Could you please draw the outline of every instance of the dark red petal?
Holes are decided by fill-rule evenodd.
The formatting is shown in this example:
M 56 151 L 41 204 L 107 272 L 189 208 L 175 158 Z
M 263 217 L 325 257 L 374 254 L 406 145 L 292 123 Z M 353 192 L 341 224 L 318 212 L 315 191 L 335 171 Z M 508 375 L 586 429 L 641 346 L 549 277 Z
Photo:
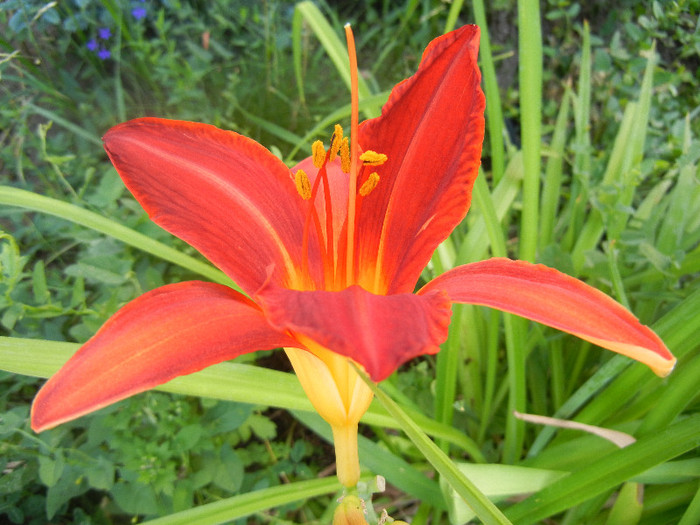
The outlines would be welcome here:
M 157 224 L 192 245 L 233 279 L 248 294 L 257 290 L 267 278 L 266 268 L 273 263 L 275 267 L 274 282 L 284 284 L 300 261 L 305 210 L 289 171 L 281 161 L 259 144 L 243 136 L 205 124 L 149 118 L 126 122 L 111 129 L 103 138 L 106 150 L 126 185 Z M 312 266 L 317 265 L 318 259 L 310 256 Z
M 256 296 L 271 324 L 278 329 L 304 335 L 329 350 L 352 359 L 363 366 L 374 381 L 381 381 L 390 375 L 403 363 L 419 355 L 436 353 L 446 338 L 451 314 L 451 305 L 445 295 L 439 292 L 429 293 L 422 296 L 403 294 L 388 296 L 374 295 L 355 285 L 338 292 L 314 291 L 302 292 L 267 285 Z
M 31 419 L 33 430 L 38 431 L 50 428 L 171 380 L 245 353 L 295 344 L 291 338 L 271 328 L 259 308 L 242 294 L 220 285 L 195 281 L 169 285 L 144 294 L 119 310 L 43 387 L 34 400 Z
M 452 301 L 457 302 L 483 305 L 509 312 L 548 325 L 637 360 L 648 365 L 658 375 L 667 375 L 672 370 L 676 360 L 658 336 L 651 330 L 640 323 L 634 315 L 607 295 L 577 279 L 545 266 L 499 258 L 495 258 L 454 268 L 428 283 L 419 293 L 430 293 L 438 289 L 446 292 Z
M 435 249 L 465 216 L 470 204 L 472 187 L 478 171 L 484 134 L 484 97 L 480 87 L 481 76 L 477 64 L 479 29 L 475 26 L 466 26 L 432 41 L 425 51 L 417 73 L 395 87 L 380 117 L 365 122 L 360 128 L 360 143 L 363 148 L 386 154 L 389 161 L 375 169 L 381 178 L 374 192 L 359 200 L 361 208 L 356 231 L 360 273 L 378 271 L 380 285 L 370 288 L 377 293 L 410 292 Z

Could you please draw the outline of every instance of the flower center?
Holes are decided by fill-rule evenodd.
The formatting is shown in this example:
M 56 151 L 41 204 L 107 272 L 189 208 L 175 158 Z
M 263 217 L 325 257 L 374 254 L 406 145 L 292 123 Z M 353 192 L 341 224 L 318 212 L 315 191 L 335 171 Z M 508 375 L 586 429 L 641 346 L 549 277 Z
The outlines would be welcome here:
M 356 283 L 357 278 L 354 257 L 355 231 L 358 197 L 364 198 L 371 194 L 381 180 L 378 173 L 370 168 L 382 165 L 388 160 L 386 155 L 370 150 L 359 153 L 360 148 L 358 143 L 359 125 L 359 108 L 357 62 L 353 35 L 349 25 L 346 25 L 351 78 L 351 129 L 352 143 L 344 136 L 342 127 L 337 124 L 331 137 L 329 150 L 325 150 L 322 141 L 315 141 L 312 146 L 312 156 L 314 167 L 319 170 L 312 186 L 308 176 L 303 170 L 298 170 L 294 177 L 297 190 L 302 199 L 310 201 L 304 225 L 302 251 L 302 272 L 308 279 L 307 286 L 312 286 L 309 270 L 309 240 L 312 221 L 319 244 L 319 251 L 322 261 L 324 282 L 322 288 L 326 290 L 339 290 Z M 335 161 L 339 156 L 342 171 L 348 174 L 347 237 L 335 239 L 336 232 L 333 227 L 333 213 L 328 171 L 328 164 Z M 325 233 L 314 201 L 322 184 L 325 208 Z M 344 266 L 338 259 L 344 255 Z
M 319 250 L 323 261 L 325 282 L 323 289 L 341 289 L 354 283 L 354 273 L 346 272 L 343 276 L 338 273 L 338 254 L 343 246 L 336 246 L 336 241 L 348 242 L 352 239 L 336 239 L 333 220 L 333 207 L 328 169 L 328 165 L 339 157 L 341 170 L 354 180 L 354 185 L 351 181 L 349 191 L 355 191 L 348 199 L 348 228 L 350 228 L 350 205 L 354 209 L 357 204 L 357 196 L 366 197 L 376 188 L 380 180 L 378 173 L 371 169 L 387 162 L 387 155 L 368 150 L 359 155 L 360 166 L 353 175 L 349 139 L 344 136 L 342 127 L 336 123 L 328 151 L 320 140 L 312 144 L 312 158 L 314 166 L 319 171 L 312 185 L 307 173 L 300 169 L 294 176 L 297 191 L 303 200 L 309 201 L 303 232 L 302 261 L 302 274 L 309 276 L 309 241 L 311 234 L 312 222 L 319 242 Z M 322 187 L 323 191 L 325 220 L 325 232 L 315 204 L 316 197 Z

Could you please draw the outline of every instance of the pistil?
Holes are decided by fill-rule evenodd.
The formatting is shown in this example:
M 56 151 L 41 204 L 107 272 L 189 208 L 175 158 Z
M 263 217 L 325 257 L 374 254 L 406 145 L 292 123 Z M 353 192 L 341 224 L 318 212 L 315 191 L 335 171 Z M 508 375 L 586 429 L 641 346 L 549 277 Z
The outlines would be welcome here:
M 348 199 L 347 220 L 346 279 L 345 286 L 349 286 L 355 283 L 354 245 L 355 235 L 355 211 L 357 187 L 358 167 L 359 111 L 358 81 L 357 64 L 355 41 L 349 22 L 345 27 L 350 67 L 351 87 L 351 101 L 350 166 Z

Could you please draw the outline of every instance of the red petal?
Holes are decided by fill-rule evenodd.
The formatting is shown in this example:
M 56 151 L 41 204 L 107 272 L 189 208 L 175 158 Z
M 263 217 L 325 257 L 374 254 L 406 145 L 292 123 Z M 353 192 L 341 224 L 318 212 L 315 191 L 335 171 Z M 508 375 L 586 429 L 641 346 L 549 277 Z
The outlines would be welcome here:
M 658 336 L 621 305 L 602 292 L 572 277 L 545 266 L 499 258 L 463 265 L 446 272 L 429 283 L 418 293 L 422 294 L 438 290 L 446 292 L 452 301 L 489 306 L 533 320 L 572 334 L 605 348 L 621 353 L 648 365 L 658 375 L 665 376 L 672 370 L 676 360 Z
M 119 310 L 44 386 L 35 398 L 32 409 L 32 428 L 36 431 L 47 429 L 168 381 L 178 376 L 192 373 L 213 364 L 260 349 L 267 349 L 296 344 L 289 337 L 272 329 L 257 306 L 241 294 L 221 285 L 194 281 L 165 286 L 144 294 Z
M 481 77 L 477 64 L 479 29 L 475 26 L 466 26 L 432 41 L 425 51 L 417 73 L 395 87 L 380 117 L 366 122 L 360 127 L 360 143 L 363 148 L 386 154 L 389 161 L 371 171 L 377 171 L 381 179 L 375 190 L 361 200 L 356 234 L 361 273 L 378 269 L 379 275 L 370 289 L 378 293 L 411 292 L 421 272 L 439 243 L 443 241 L 464 217 L 470 205 L 472 187 L 478 171 L 484 134 L 484 96 L 479 86 Z
M 289 171 L 283 163 L 262 146 L 246 137 L 205 124 L 149 118 L 126 122 L 111 129 L 103 138 L 106 150 L 126 185 L 157 224 L 192 245 L 232 278 L 249 294 L 255 292 L 267 278 L 266 268 L 272 263 L 275 267 L 274 282 L 284 284 L 295 271 L 295 265 L 300 261 L 304 216 L 303 200 L 298 195 Z
M 388 296 L 374 295 L 355 285 L 338 292 L 314 291 L 303 292 L 284 289 L 267 285 L 256 297 L 262 306 L 270 323 L 279 330 L 288 330 L 308 337 L 329 350 L 352 359 L 363 366 L 374 381 L 381 381 L 390 375 L 403 363 L 419 355 L 436 353 L 446 338 L 451 314 L 451 305 L 443 293 L 436 292 L 423 295 L 403 294 Z

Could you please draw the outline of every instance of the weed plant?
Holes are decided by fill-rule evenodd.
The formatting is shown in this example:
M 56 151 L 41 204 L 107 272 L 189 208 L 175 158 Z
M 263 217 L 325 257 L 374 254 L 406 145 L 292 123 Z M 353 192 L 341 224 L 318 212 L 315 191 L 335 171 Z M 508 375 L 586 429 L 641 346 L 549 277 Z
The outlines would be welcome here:
M 189 247 L 153 225 L 125 188 L 104 154 L 99 137 L 112 125 L 144 114 L 200 121 L 237 131 L 258 140 L 291 165 L 308 154 L 312 139 L 326 139 L 332 124 L 348 118 L 347 73 L 341 36 L 343 22 L 353 22 L 363 79 L 361 109 L 366 117 L 376 116 L 392 85 L 413 72 L 428 41 L 462 22 L 482 26 L 481 63 L 487 100 L 487 133 L 482 170 L 469 217 L 437 251 L 425 273 L 426 280 L 456 265 L 496 255 L 542 262 L 580 278 L 613 296 L 656 330 L 679 360 L 676 371 L 666 379 L 655 378 L 646 368 L 571 337 L 485 308 L 456 306 L 449 338 L 439 355 L 412 362 L 380 386 L 399 405 L 389 414 L 375 403 L 368 413 L 359 451 L 367 474 L 381 474 L 390 485 L 372 503 L 411 523 L 466 523 L 472 516 L 436 454 L 446 452 L 459 483 L 460 471 L 497 504 L 513 523 L 692 524 L 700 522 L 700 398 L 700 187 L 697 170 L 700 153 L 700 1 L 608 3 L 568 0 L 483 2 L 377 1 L 327 3 L 122 0 L 45 2 L 4 0 L 0 8 L 0 370 L 0 521 L 12 523 L 162 523 L 257 522 L 329 523 L 339 487 L 326 468 L 332 460 L 329 429 L 314 413 L 284 361 L 272 352 L 216 366 L 144 394 L 38 435 L 28 428 L 29 405 L 39 385 L 122 304 L 153 287 L 192 278 L 219 280 L 222 276 Z M 638 440 L 624 450 L 580 431 L 537 426 L 512 417 L 513 410 L 567 419 L 626 432 Z M 427 448 L 427 434 L 438 444 L 438 451 Z

